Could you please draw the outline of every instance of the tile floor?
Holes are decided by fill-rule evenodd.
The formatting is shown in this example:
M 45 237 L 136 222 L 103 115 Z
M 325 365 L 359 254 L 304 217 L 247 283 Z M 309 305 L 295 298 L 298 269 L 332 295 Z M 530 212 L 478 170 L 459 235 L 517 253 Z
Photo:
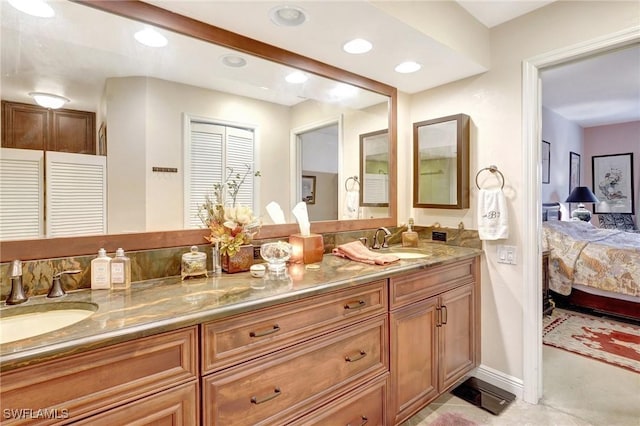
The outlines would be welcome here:
M 518 425 L 537 426 L 640 426 L 640 374 L 548 346 L 543 346 L 543 396 L 538 405 L 532 405 L 517 399 L 497 417 L 448 393 L 443 395 L 403 424 L 403 426 L 427 426 L 442 414 L 449 412 L 457 413 L 481 425 L 491 425 L 514 426 Z

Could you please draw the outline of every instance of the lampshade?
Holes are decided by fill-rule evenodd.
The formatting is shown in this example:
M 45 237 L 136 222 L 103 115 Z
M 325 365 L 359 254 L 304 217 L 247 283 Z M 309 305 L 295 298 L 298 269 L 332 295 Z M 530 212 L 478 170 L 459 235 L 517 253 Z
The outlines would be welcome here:
M 579 203 L 578 208 L 574 210 L 571 214 L 573 219 L 577 219 L 588 222 L 590 221 L 592 216 L 590 211 L 584 208 L 584 203 L 595 203 L 599 201 L 593 193 L 588 187 L 582 186 L 575 187 L 565 202 L 575 203 Z
M 566 202 L 577 203 L 595 203 L 599 201 L 593 193 L 588 187 L 584 186 L 575 187 L 566 200 Z
M 33 97 L 37 104 L 45 108 L 57 109 L 62 107 L 66 103 L 70 101 L 70 100 L 64 97 L 57 95 L 47 93 L 39 92 L 30 92 L 29 96 Z

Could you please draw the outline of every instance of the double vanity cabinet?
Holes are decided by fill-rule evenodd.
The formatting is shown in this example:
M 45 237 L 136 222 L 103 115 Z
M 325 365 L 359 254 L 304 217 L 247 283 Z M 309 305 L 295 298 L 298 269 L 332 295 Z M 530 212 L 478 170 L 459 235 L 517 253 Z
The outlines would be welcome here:
M 386 268 L 335 287 L 327 286 L 308 295 L 220 316 L 175 329 L 164 328 L 159 333 L 73 354 L 2 372 L 2 424 L 69 424 L 265 425 L 282 424 L 390 425 L 402 423 L 465 376 L 479 361 L 479 259 L 478 254 L 430 266 L 417 264 Z

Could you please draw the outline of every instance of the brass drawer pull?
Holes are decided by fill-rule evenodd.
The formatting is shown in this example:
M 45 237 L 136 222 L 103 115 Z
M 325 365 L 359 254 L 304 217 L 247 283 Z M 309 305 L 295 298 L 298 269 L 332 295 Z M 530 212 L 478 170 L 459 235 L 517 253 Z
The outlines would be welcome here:
M 368 419 L 367 417 L 363 415 L 361 418 L 360 426 L 363 426 L 367 424 L 368 423 Z M 347 426 L 351 426 L 351 423 L 348 423 Z
M 345 310 L 354 309 L 360 309 L 366 306 L 366 302 L 363 300 L 359 300 L 356 302 L 350 302 L 343 306 Z
M 273 393 L 269 395 L 261 397 L 257 397 L 255 396 L 251 397 L 251 403 L 256 404 L 260 404 L 266 402 L 275 398 L 281 395 L 281 391 L 280 388 L 276 387 Z
M 444 319 L 442 321 L 442 325 L 447 324 L 448 317 L 448 313 L 447 308 L 444 304 L 442 307 L 442 311 L 444 314 Z
M 249 333 L 250 337 L 261 337 L 278 332 L 279 330 L 280 332 L 280 328 L 278 324 L 274 324 L 272 327 L 261 331 L 252 331 Z
M 348 362 L 354 362 L 359 360 L 365 357 L 366 356 L 366 352 L 364 350 L 360 350 L 358 353 L 358 354 L 351 356 L 352 355 L 347 355 L 344 359 Z

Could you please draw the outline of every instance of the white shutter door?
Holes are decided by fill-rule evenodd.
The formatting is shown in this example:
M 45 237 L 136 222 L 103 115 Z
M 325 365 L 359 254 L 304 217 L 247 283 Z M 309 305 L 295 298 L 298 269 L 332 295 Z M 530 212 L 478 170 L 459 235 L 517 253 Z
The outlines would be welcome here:
M 246 179 L 240 188 L 236 198 L 236 204 L 250 207 L 255 211 L 253 203 L 254 199 L 254 135 L 252 131 L 237 128 L 227 127 L 226 168 L 233 168 L 233 175 L 239 174 L 241 178 L 246 172 L 247 166 L 251 167 Z
M 43 151 L 19 149 L 1 148 L 0 153 L 0 240 L 38 238 L 44 236 L 43 207 L 44 194 L 43 161 L 44 155 Z
M 223 153 L 224 127 L 207 123 L 190 122 L 191 130 L 186 150 L 185 179 L 185 228 L 203 228 L 203 223 L 199 215 L 199 211 L 207 196 L 212 196 L 214 184 L 223 182 L 223 172 L 222 161 Z
M 48 237 L 106 234 L 106 157 L 102 156 L 47 151 L 46 156 L 46 228 Z

